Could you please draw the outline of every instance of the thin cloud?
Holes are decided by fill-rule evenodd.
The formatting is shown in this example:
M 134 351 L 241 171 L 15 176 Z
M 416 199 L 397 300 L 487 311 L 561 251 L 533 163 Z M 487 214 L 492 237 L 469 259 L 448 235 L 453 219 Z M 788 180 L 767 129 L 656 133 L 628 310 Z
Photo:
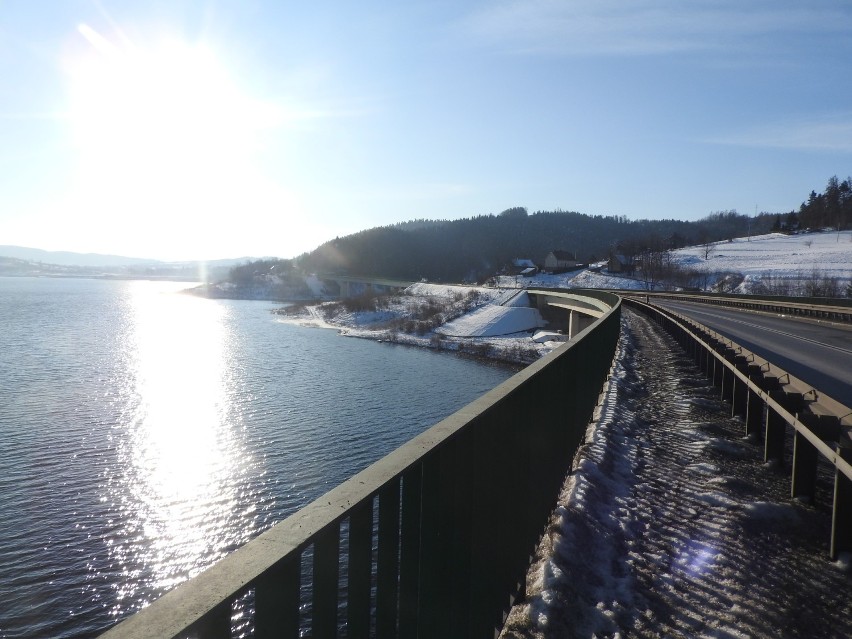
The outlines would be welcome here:
M 548 0 L 510 0 L 483 9 L 469 16 L 463 23 L 463 31 L 482 42 L 501 46 L 519 52 L 570 55 L 655 55 L 693 51 L 728 50 L 733 46 L 748 46 L 750 39 L 801 33 L 852 33 L 852 13 L 835 3 L 817 1 L 809 4 L 756 1 L 745 3 L 738 0 L 602 0 L 591 2 Z
M 367 196 L 381 199 L 409 201 L 418 200 L 449 199 L 469 194 L 475 191 L 474 187 L 469 184 L 436 182 L 432 183 L 414 184 L 384 187 L 368 191 Z
M 727 135 L 703 140 L 708 143 L 715 144 L 748 147 L 848 153 L 852 153 L 852 113 L 840 115 L 823 116 L 803 120 L 774 123 Z

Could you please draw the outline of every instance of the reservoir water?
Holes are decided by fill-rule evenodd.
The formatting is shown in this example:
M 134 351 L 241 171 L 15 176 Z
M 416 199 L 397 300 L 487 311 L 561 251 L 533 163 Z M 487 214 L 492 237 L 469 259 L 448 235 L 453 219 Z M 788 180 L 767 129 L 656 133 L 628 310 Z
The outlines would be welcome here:
M 244 543 L 300 507 L 510 376 L 511 370 L 430 351 L 341 337 L 333 331 L 296 326 L 277 320 L 271 303 L 201 299 L 177 293 L 189 285 L 177 283 L 0 277 L 0 637 L 85 637 L 97 634 Z

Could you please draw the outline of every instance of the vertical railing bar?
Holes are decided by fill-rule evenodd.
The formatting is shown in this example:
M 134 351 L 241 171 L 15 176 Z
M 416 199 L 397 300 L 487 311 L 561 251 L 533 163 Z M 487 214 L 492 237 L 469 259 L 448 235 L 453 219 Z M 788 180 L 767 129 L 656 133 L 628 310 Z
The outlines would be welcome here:
M 340 528 L 339 521 L 328 526 L 316 534 L 314 538 L 313 577 L 312 639 L 333 639 L 337 633 L 337 612 L 338 596 Z
M 399 553 L 400 531 L 400 488 L 401 480 L 399 476 L 379 492 L 379 517 L 376 598 L 376 639 L 389 639 L 397 636 L 397 627 L 399 603 Z
M 255 585 L 255 638 L 260 639 L 271 637 L 287 639 L 297 639 L 299 635 L 299 620 L 301 552 L 293 552 L 284 562 L 257 581 Z
M 398 636 L 402 638 L 417 636 L 418 603 L 419 594 L 418 589 L 420 568 L 421 522 L 421 506 L 422 462 L 416 464 L 403 474 L 401 513 L 399 627 Z
M 349 530 L 349 552 L 347 594 L 347 636 L 352 638 L 367 637 L 370 629 L 372 558 L 373 500 L 369 499 L 356 507 L 350 517 Z
M 204 639 L 231 639 L 232 609 L 232 600 L 229 599 L 222 602 L 212 609 L 197 622 L 187 629 L 187 636 L 193 636 L 200 637 Z

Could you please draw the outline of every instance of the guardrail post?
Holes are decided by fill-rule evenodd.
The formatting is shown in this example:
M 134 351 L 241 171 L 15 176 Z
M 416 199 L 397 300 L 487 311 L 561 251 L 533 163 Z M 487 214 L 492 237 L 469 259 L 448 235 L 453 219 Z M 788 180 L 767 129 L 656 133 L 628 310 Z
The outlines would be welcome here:
M 784 461 L 786 424 L 777 411 L 770 406 L 767 410 L 764 441 L 764 462 L 777 462 L 783 467 Z M 780 390 L 770 391 L 770 397 L 779 403 L 783 403 L 785 396 L 784 392 Z
M 713 351 L 708 355 L 711 357 L 710 362 L 711 377 L 713 386 L 719 389 L 722 389 L 724 380 L 724 366 L 721 362 L 719 353 L 720 349 L 718 343 L 716 344 L 711 344 Z
M 763 434 L 763 426 L 765 422 L 765 411 L 766 405 L 762 398 L 756 391 L 749 389 L 746 413 L 746 435 L 761 437 Z M 763 375 L 761 366 L 752 363 L 748 367 L 749 380 L 762 388 L 763 380 Z
M 852 481 L 843 474 L 840 470 L 836 468 L 835 475 L 831 544 L 831 559 L 836 560 L 840 552 L 847 552 L 852 550 Z M 837 445 L 837 452 L 840 458 L 852 464 L 852 440 L 850 440 L 850 433 L 846 432 L 841 437 Z
M 794 439 L 794 446 L 791 493 L 793 498 L 803 498 L 812 503 L 815 496 L 819 451 L 800 433 L 796 431 Z M 840 434 L 840 422 L 837 417 L 828 415 L 817 415 L 810 413 L 799 413 L 796 418 L 822 440 L 837 442 Z
M 718 363 L 721 367 L 722 374 L 721 393 L 721 397 L 723 401 L 728 401 L 733 404 L 734 399 L 735 375 L 731 369 L 726 366 L 724 362 L 720 361 Z M 737 353 L 733 348 L 725 347 L 721 354 L 724 359 L 728 363 L 733 363 L 735 357 Z
M 786 433 L 787 423 L 771 406 L 767 412 L 767 422 L 764 461 L 778 461 L 783 468 L 786 443 Z M 770 391 L 770 397 L 789 413 L 796 415 L 804 406 L 804 399 L 802 394 L 798 393 L 787 392 L 782 389 Z
M 738 416 L 747 417 L 748 392 L 748 384 L 734 374 L 733 383 L 732 416 Z M 738 371 L 744 375 L 748 375 L 748 361 L 746 357 L 738 354 L 734 359 L 734 363 Z

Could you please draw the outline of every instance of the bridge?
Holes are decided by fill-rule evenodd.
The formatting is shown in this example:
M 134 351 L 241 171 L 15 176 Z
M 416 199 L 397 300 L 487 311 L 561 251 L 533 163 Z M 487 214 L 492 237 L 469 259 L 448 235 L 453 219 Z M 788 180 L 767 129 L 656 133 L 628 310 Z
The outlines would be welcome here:
M 501 627 L 506 611 L 522 591 L 529 560 L 584 434 L 613 360 L 623 304 L 650 315 L 676 339 L 743 418 L 746 432 L 762 432 L 767 460 L 782 458 L 792 436 L 791 496 L 813 499 L 817 461 L 832 464 L 835 473 L 831 557 L 852 549 L 852 453 L 850 410 L 770 363 L 683 316 L 640 300 L 600 291 L 530 291 L 536 304 L 547 312 L 568 312 L 573 339 L 339 486 L 104 634 L 108 639 L 150 637 L 231 637 L 232 607 L 246 601 L 255 636 L 298 637 L 302 623 L 310 624 L 312 637 L 337 637 L 338 625 L 345 625 L 349 637 L 451 637 L 492 636 Z M 308 601 L 309 620 L 299 609 Z
M 337 284 L 339 288 L 339 295 L 343 298 L 349 297 L 355 294 L 355 290 L 361 288 L 365 290 L 375 290 L 395 293 L 415 283 L 411 281 L 372 277 L 363 277 L 347 275 L 321 274 L 316 275 L 320 280 L 333 282 Z

